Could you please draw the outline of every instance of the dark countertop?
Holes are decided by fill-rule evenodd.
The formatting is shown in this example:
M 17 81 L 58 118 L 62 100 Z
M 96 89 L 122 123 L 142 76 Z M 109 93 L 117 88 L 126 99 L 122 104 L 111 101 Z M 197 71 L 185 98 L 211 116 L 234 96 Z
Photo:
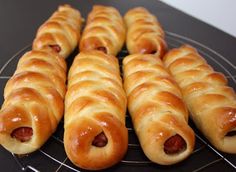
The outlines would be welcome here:
M 119 1 L 111 0 L 87 0 L 89 1 L 77 0 L 64 1 L 62 0 L 53 0 L 49 1 L 43 0 L 39 1 L 23 0 L 19 2 L 15 0 L 0 1 L 0 19 L 1 23 L 0 32 L 1 39 L 0 40 L 0 53 L 1 57 L 0 62 L 0 66 L 10 57 L 16 52 L 28 44 L 31 43 L 34 38 L 37 29 L 57 8 L 61 4 L 68 3 L 81 11 L 83 17 L 86 17 L 88 12 L 91 10 L 92 4 L 101 4 L 112 5 L 118 9 L 123 14 L 130 8 L 137 6 L 143 6 L 149 9 L 153 14 L 157 15 L 164 29 L 193 39 L 197 41 L 202 42 L 207 46 L 217 51 L 221 54 L 230 59 L 234 59 L 235 55 L 230 50 L 234 48 L 236 42 L 235 38 L 197 20 L 156 0 L 117 0 Z M 236 64 L 235 60 L 234 64 Z
M 0 19 L 1 23 L 0 32 L 0 68 L 17 52 L 27 45 L 31 44 L 35 36 L 38 27 L 57 9 L 58 5 L 67 3 L 80 10 L 83 17 L 86 18 L 87 14 L 91 9 L 93 4 L 102 4 L 114 6 L 123 14 L 129 9 L 136 6 L 144 6 L 151 12 L 157 16 L 165 31 L 179 35 L 203 44 L 207 47 L 215 51 L 230 61 L 232 69 L 236 64 L 235 51 L 236 39 L 233 37 L 223 32 L 185 14 L 159 1 L 155 0 L 117 0 L 119 1 L 111 0 L 72 0 L 68 1 L 62 0 L 52 0 L 48 1 L 44 0 L 39 1 L 25 0 L 18 1 L 14 0 L 10 0 L 6 1 L 0 1 Z M 0 166 L 3 171 L 21 171 L 19 166 L 13 158 L 11 154 L 1 147 L 0 148 Z M 2 96 L 4 87 L 6 80 L 2 79 L 0 83 L 0 104 L 3 100 Z M 222 166 L 218 165 L 214 168 L 220 170 L 220 168 L 225 169 L 225 164 Z M 5 73 L 0 73 L 0 77 L 5 75 Z M 232 70 L 233 75 L 236 75 L 235 71 Z M 236 161 L 234 157 L 234 161 L 236 165 Z

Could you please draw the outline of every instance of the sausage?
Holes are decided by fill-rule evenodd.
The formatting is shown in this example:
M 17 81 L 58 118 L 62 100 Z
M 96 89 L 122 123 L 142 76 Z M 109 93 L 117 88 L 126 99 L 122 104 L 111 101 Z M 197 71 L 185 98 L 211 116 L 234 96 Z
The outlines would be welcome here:
M 151 54 L 156 54 L 157 52 L 158 51 L 154 50 L 149 53 Z
M 105 53 L 106 55 L 107 53 L 107 51 L 105 47 L 97 47 L 96 49 Z
M 33 134 L 33 131 L 31 127 L 20 127 L 12 131 L 11 136 L 12 137 L 17 139 L 18 140 L 22 142 L 25 142 L 30 140 Z
M 228 132 L 225 136 L 230 137 L 236 136 L 236 131 L 232 131 Z
M 139 51 L 143 54 L 156 54 L 157 52 L 157 50 L 153 49 L 144 49 L 146 48 L 140 50 L 142 51 Z
M 142 49 L 140 46 L 141 49 L 140 50 L 141 55 L 142 54 L 153 54 L 157 53 L 157 47 L 153 44 L 149 42 L 144 42 L 143 45 Z
M 92 143 L 93 146 L 100 147 L 104 147 L 108 142 L 108 140 L 105 134 L 103 133 L 105 132 L 101 132 L 101 133 L 97 135 L 94 139 Z
M 177 134 L 173 136 L 166 140 L 166 142 L 164 144 L 164 150 L 166 154 L 175 154 L 180 152 L 184 150 L 185 148 L 186 150 L 186 144 L 185 140 L 179 135 Z
M 58 45 L 49 45 L 49 47 L 51 47 L 55 52 L 59 53 L 61 51 L 61 47 Z

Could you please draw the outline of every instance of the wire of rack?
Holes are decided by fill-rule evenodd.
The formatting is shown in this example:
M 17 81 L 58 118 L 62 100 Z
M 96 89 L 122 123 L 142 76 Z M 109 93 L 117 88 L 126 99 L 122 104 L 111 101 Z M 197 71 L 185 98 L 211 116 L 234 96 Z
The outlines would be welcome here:
M 201 133 L 196 128 L 192 121 L 190 119 L 190 126 L 194 129 L 196 137 L 196 146 L 191 156 L 182 162 L 171 166 L 163 166 L 153 163 L 146 158 L 139 144 L 139 142 L 135 134 L 129 114 L 127 112 L 126 119 L 126 124 L 129 134 L 129 138 L 128 151 L 126 155 L 120 163 L 109 169 L 106 171 L 130 171 L 130 169 L 153 171 L 160 171 L 164 170 L 169 171 L 191 171 L 195 172 L 204 171 L 219 167 L 228 171 L 236 171 L 236 156 L 223 153 L 218 151 L 212 146 L 209 143 Z M 12 156 L 22 171 L 32 171 L 36 172 L 41 171 L 73 171 L 78 172 L 83 170 L 73 165 L 68 159 L 64 150 L 63 135 L 64 130 L 63 127 L 64 124 L 62 119 L 55 133 L 49 139 L 42 148 L 35 152 L 25 156 L 20 156 L 12 154 Z M 236 66 L 233 64 L 226 58 L 214 50 L 196 41 L 178 34 L 166 31 L 166 37 L 169 48 L 178 47 L 183 44 L 190 44 L 197 48 L 198 50 L 215 69 L 224 73 L 227 77 L 231 86 L 236 90 L 236 76 L 232 73 L 236 73 Z M 12 75 L 18 60 L 24 52 L 29 51 L 32 45 L 27 45 L 19 51 L 4 64 L 0 70 L 0 84 L 4 84 L 10 77 Z M 128 55 L 127 51 L 124 47 L 118 55 L 119 62 L 121 68 L 121 63 L 124 57 Z M 76 55 L 77 51 L 75 51 L 67 60 L 68 66 L 72 63 L 74 55 Z

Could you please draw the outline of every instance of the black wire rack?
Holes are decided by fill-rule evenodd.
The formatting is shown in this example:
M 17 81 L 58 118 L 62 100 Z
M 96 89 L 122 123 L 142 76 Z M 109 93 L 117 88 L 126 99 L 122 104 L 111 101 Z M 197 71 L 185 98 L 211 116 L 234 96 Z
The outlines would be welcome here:
M 230 171 L 236 171 L 236 155 L 226 154 L 216 150 L 213 146 L 211 146 L 205 138 L 196 128 L 190 119 L 190 126 L 195 130 L 196 141 L 195 148 L 192 154 L 185 160 L 177 164 L 168 166 L 164 166 L 152 163 L 144 154 L 139 144 L 139 142 L 135 134 L 129 114 L 126 114 L 126 124 L 129 134 L 129 141 L 127 154 L 120 163 L 104 171 L 129 171 L 133 170 L 138 171 L 190 171 L 194 172 L 219 170 Z M 39 150 L 31 154 L 23 156 L 20 156 L 12 154 L 13 160 L 17 162 L 20 170 L 25 171 L 32 171 L 36 172 L 41 171 L 45 172 L 50 171 L 62 172 L 67 171 L 86 171 L 73 165 L 67 157 L 64 149 L 63 138 L 64 129 L 63 128 L 63 119 L 59 124 L 57 130 Z M 229 85 L 236 90 L 236 67 L 225 57 L 203 44 L 191 39 L 178 34 L 166 31 L 166 38 L 169 48 L 179 47 L 183 44 L 189 44 L 197 48 L 199 52 L 215 70 L 224 73 L 228 79 Z M 31 45 L 27 45 L 8 60 L 0 70 L 0 84 L 2 89 L 4 87 L 6 82 L 14 72 L 17 63 L 19 59 L 26 51 L 30 50 Z M 123 49 L 118 55 L 119 61 L 121 63 L 123 58 L 128 55 L 127 49 Z M 68 67 L 72 64 L 73 58 L 78 52 L 75 52 L 67 59 Z

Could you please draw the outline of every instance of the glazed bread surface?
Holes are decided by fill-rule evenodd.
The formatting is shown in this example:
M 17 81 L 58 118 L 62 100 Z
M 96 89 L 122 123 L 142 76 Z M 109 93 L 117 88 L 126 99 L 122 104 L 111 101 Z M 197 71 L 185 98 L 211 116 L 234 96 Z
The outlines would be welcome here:
M 165 51 L 166 53 L 167 45 L 165 41 L 165 35 L 163 30 L 159 22 L 155 16 L 151 14 L 148 10 L 142 7 L 137 7 L 130 10 L 125 14 L 124 19 L 127 27 L 126 46 L 129 52 L 129 54 L 137 54 L 135 53 L 144 54 L 156 54 L 160 58 L 164 55 Z
M 194 131 L 188 126 L 188 111 L 182 99 L 182 94 L 176 83 L 172 78 L 157 55 L 145 54 L 133 54 L 135 55 L 130 55 L 124 58 L 123 62 L 124 82 L 124 86 L 128 100 L 128 107 L 133 123 L 134 128 L 142 148 L 146 156 L 152 161 L 159 164 L 166 165 L 174 164 L 183 160 L 190 155 L 194 148 L 195 140 Z
M 80 33 L 82 22 L 82 18 L 79 11 L 66 4 L 67 5 L 63 5 L 59 6 L 58 10 L 54 12 L 50 18 L 44 23 L 40 27 L 37 32 L 36 37 L 34 40 L 32 49 L 33 48 L 34 50 L 47 49 L 45 48 L 52 49 L 60 55 L 66 59 L 69 55 L 75 48 L 78 44 L 80 37 Z
M 40 148 L 47 140 L 56 129 L 57 125 L 62 117 L 64 109 L 64 105 L 63 102 L 66 89 L 65 83 L 66 79 L 66 64 L 63 58 L 59 57 L 56 53 L 33 50 L 24 54 L 20 59 L 18 63 L 17 68 L 13 76 L 7 81 L 4 91 L 4 101 L 0 113 L 0 141 L 1 145 L 11 152 L 17 154 L 25 154 L 30 153 Z
M 128 146 L 128 134 L 125 125 L 126 103 L 126 97 L 123 88 L 119 69 L 118 60 L 112 56 L 96 50 L 82 52 L 76 56 L 68 74 L 68 90 L 66 94 L 65 105 L 65 122 L 64 126 L 65 130 L 64 137 L 64 144 L 67 155 L 74 164 L 84 169 L 97 170 L 107 168 L 119 162 L 125 154 Z
M 124 22 L 118 10 L 113 7 L 108 6 L 96 5 L 94 5 L 92 10 L 89 14 L 88 16 L 86 25 L 81 38 L 80 45 L 80 51 L 89 50 L 99 50 L 104 52 L 108 54 L 115 55 L 121 50 L 125 40 L 126 31 Z
M 227 85 L 227 80 L 225 76 L 221 73 L 215 71 L 197 51 L 197 50 L 189 45 L 184 45 L 170 51 L 164 58 L 164 62 L 173 75 L 176 80 L 182 89 L 185 101 L 191 113 L 191 117 L 197 126 L 211 143 L 214 146 L 221 151 L 229 153 L 236 153 L 236 97 L 235 93 L 233 89 Z

